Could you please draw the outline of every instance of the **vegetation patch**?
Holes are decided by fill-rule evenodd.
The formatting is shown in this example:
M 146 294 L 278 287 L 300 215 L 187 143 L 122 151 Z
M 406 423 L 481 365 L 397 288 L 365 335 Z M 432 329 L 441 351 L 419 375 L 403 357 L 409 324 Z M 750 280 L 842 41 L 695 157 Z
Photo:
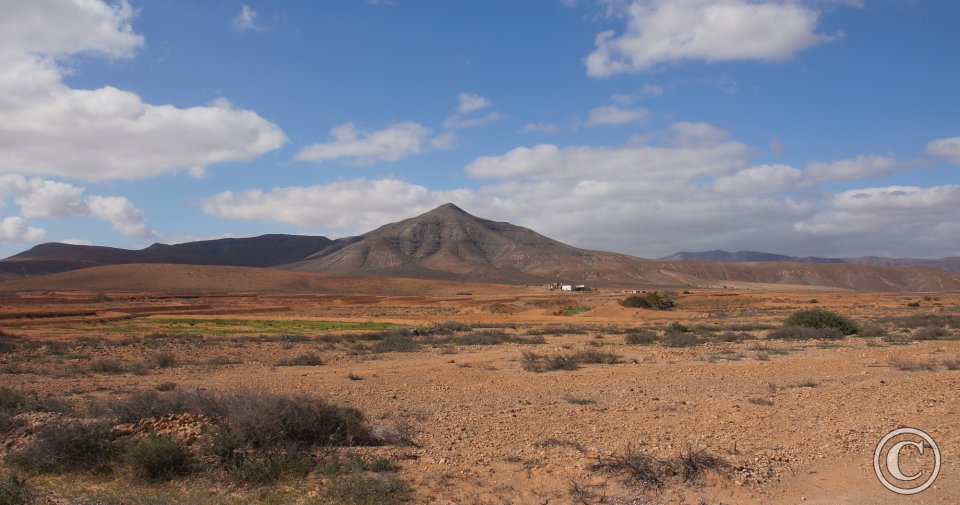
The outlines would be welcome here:
M 593 350 L 585 350 L 571 354 L 541 354 L 530 352 L 523 352 L 522 365 L 525 370 L 540 373 L 549 371 L 566 370 L 575 370 L 582 364 L 616 364 L 621 362 L 621 355 Z
M 845 317 L 833 312 L 819 308 L 797 311 L 785 321 L 785 327 L 802 327 L 818 329 L 835 329 L 839 331 L 844 335 L 851 335 L 857 333 L 860 329 L 859 325 L 855 322 Z
M 193 460 L 191 455 L 179 440 L 169 435 L 159 435 L 151 433 L 145 438 L 128 443 L 124 456 L 124 459 L 138 477 L 149 480 L 168 480 L 176 476 L 183 475 L 189 473 L 193 466 Z
M 313 353 L 308 353 L 290 358 L 282 359 L 277 362 L 277 366 L 318 366 L 323 365 L 322 359 L 317 355 Z
M 768 339 L 791 340 L 809 340 L 813 339 L 832 340 L 841 339 L 845 336 L 841 331 L 835 328 L 815 328 L 800 326 L 787 326 L 771 331 L 767 336 Z
M 641 308 L 659 310 L 669 310 L 676 307 L 676 303 L 672 294 L 665 292 L 655 291 L 643 294 L 633 294 L 619 301 L 621 305 L 628 308 Z

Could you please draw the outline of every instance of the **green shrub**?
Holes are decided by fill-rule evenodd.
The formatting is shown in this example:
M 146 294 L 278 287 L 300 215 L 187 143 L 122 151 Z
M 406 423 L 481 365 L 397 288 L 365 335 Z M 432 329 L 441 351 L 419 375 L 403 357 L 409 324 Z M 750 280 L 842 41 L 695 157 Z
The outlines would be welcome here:
M 270 393 L 247 392 L 231 396 L 226 401 L 224 418 L 227 428 L 241 440 L 256 447 L 277 447 L 292 444 L 306 446 L 347 445 L 376 445 L 378 442 L 369 429 L 361 412 L 353 408 L 331 405 L 322 400 L 305 396 L 284 396 Z
M 0 505 L 26 505 L 34 503 L 33 494 L 24 480 L 15 473 L 12 472 L 0 478 Z
M 277 366 L 318 366 L 323 365 L 323 362 L 319 356 L 313 353 L 309 353 L 301 355 L 292 358 L 282 359 L 278 361 Z
M 644 345 L 656 342 L 658 336 L 654 332 L 647 330 L 629 330 L 625 337 L 625 342 L 628 344 L 640 344 Z
M 176 476 L 189 473 L 192 466 L 192 457 L 182 443 L 174 437 L 165 435 L 150 434 L 145 438 L 128 443 L 123 459 L 131 466 L 135 475 L 141 478 L 151 480 L 168 480 Z
M 413 352 L 419 350 L 421 346 L 418 342 L 414 341 L 411 337 L 403 335 L 393 335 L 384 338 L 376 342 L 374 346 L 374 352 L 380 353 L 387 352 Z
M 812 339 L 831 340 L 841 339 L 845 336 L 840 330 L 833 328 L 813 328 L 801 326 L 787 326 L 771 331 L 767 336 L 768 339 L 793 340 L 808 340 Z
M 337 478 L 329 486 L 326 493 L 329 500 L 334 503 L 349 505 L 392 505 L 406 502 L 411 489 L 404 483 L 396 478 L 381 476 L 367 477 L 357 474 Z
M 115 454 L 110 435 L 110 426 L 104 423 L 57 422 L 46 425 L 40 428 L 35 437 L 30 443 L 10 455 L 9 460 L 15 465 L 25 469 L 45 472 L 59 470 L 99 470 L 108 467 Z
M 857 333 L 860 329 L 858 324 L 847 318 L 833 312 L 819 308 L 814 309 L 802 310 L 796 312 L 786 320 L 785 326 L 798 326 L 819 329 L 832 328 L 838 330 L 844 335 L 851 335 Z
M 654 291 L 643 295 L 637 294 L 631 295 L 620 301 L 621 306 L 632 308 L 646 308 L 660 310 L 667 310 L 675 308 L 676 304 L 671 294 L 664 292 Z
M 252 454 L 232 460 L 227 468 L 228 474 L 236 481 L 241 484 L 262 486 L 272 484 L 286 476 L 299 479 L 306 477 L 315 465 L 312 459 L 305 455 L 287 451 L 281 451 L 262 454 Z

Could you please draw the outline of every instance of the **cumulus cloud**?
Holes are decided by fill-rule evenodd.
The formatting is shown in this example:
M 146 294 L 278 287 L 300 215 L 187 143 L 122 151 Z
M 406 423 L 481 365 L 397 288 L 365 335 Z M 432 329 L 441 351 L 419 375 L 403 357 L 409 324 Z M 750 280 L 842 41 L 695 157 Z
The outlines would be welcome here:
M 832 180 L 853 180 L 882 175 L 888 175 L 908 165 L 897 160 L 894 156 L 863 155 L 852 159 L 840 160 L 827 163 L 821 162 L 816 162 L 808 164 L 805 169 L 806 175 L 812 179 L 821 181 Z
M 761 165 L 742 170 L 732 175 L 719 178 L 714 182 L 714 188 L 719 192 L 734 194 L 760 194 L 777 193 L 797 185 L 804 178 L 801 170 L 785 165 Z
M 485 110 L 493 107 L 493 102 L 488 98 L 478 95 L 465 92 L 458 93 L 458 105 L 455 113 L 444 121 L 444 128 L 453 129 L 467 128 L 481 125 L 502 119 L 503 115 L 499 112 L 493 111 L 480 115 L 474 114 L 480 111 Z
M 183 108 L 145 103 L 134 93 L 107 86 L 96 89 L 72 89 L 64 84 L 60 60 L 79 54 L 102 55 L 111 58 L 129 58 L 143 43 L 143 38 L 132 30 L 131 21 L 135 13 L 125 1 L 112 6 L 100 0 L 73 2 L 38 0 L 27 2 L 13 2 L 5 6 L 0 26 L 0 170 L 36 175 L 55 175 L 83 180 L 136 179 L 228 161 L 249 161 L 284 144 L 287 137 L 278 127 L 251 111 L 234 109 L 225 100 L 212 105 Z
M 612 101 L 618 105 L 630 105 L 645 97 L 649 97 L 662 95 L 664 91 L 664 86 L 656 84 L 646 83 L 639 89 L 630 93 L 612 95 Z
M 297 153 L 296 160 L 322 162 L 342 159 L 360 165 L 367 165 L 380 161 L 393 162 L 408 156 L 423 153 L 431 147 L 439 149 L 451 148 L 455 137 L 446 134 L 430 139 L 432 130 L 416 122 L 405 122 L 391 125 L 384 129 L 367 132 L 359 131 L 352 122 L 334 127 L 331 131 L 332 141 L 324 143 L 315 143 L 307 146 Z
M 317 185 L 219 192 L 203 200 L 204 213 L 222 218 L 278 222 L 333 236 L 354 235 L 428 210 L 449 201 L 478 216 L 527 226 L 550 237 L 584 248 L 616 251 L 657 258 L 681 250 L 752 249 L 801 255 L 848 256 L 871 254 L 910 256 L 943 256 L 960 253 L 955 237 L 960 230 L 960 186 L 867 188 L 832 194 L 821 192 L 804 170 L 782 164 L 766 165 L 751 162 L 756 151 L 731 138 L 729 133 L 708 123 L 682 122 L 620 146 L 540 146 L 514 148 L 500 155 L 477 158 L 465 168 L 468 174 L 486 180 L 477 187 L 439 190 L 395 178 L 341 180 Z
M 960 136 L 955 137 L 943 138 L 934 140 L 928 143 L 924 151 L 930 155 L 942 157 L 948 159 L 951 163 L 960 164 Z
M 669 145 L 652 145 L 641 143 L 609 147 L 575 146 L 561 147 L 549 144 L 515 148 L 502 155 L 480 157 L 466 166 L 466 173 L 478 178 L 580 178 L 587 172 L 596 177 L 605 177 L 653 180 L 668 178 L 727 175 L 747 166 L 749 148 L 740 142 L 724 140 L 719 136 L 722 131 L 709 126 L 692 123 L 674 124 Z
M 492 107 L 492 101 L 485 97 L 479 95 L 466 92 L 462 92 L 458 94 L 458 102 L 457 113 L 466 114 L 476 111 Z
M 647 120 L 649 113 L 646 109 L 640 108 L 621 108 L 617 106 L 601 106 L 592 109 L 589 114 L 588 121 L 588 126 L 620 125 L 638 122 L 643 122 Z
M 232 23 L 235 29 L 239 31 L 251 30 L 256 31 L 262 31 L 264 28 L 257 24 L 257 19 L 258 13 L 247 5 L 243 3 L 241 10 L 235 18 L 234 18 Z
M 15 216 L 5 218 L 0 221 L 0 243 L 13 243 L 17 244 L 26 243 L 34 243 L 44 240 L 46 236 L 46 231 L 40 228 L 27 226 L 26 221 L 20 217 Z
M 80 216 L 90 216 L 103 221 L 110 222 L 115 230 L 126 236 L 137 237 L 154 237 L 156 233 L 147 228 L 143 213 L 138 209 L 125 197 L 92 195 L 84 196 L 85 189 L 71 184 L 39 178 L 29 178 L 16 174 L 1 174 L 0 179 L 0 204 L 12 202 L 19 206 L 21 216 L 27 218 L 62 218 Z
M 602 32 L 596 37 L 595 48 L 586 61 L 588 74 L 594 77 L 608 77 L 616 74 L 646 71 L 662 64 L 687 60 L 699 60 L 711 62 L 751 59 L 756 60 L 786 60 L 803 50 L 828 40 L 827 36 L 816 33 L 819 17 L 818 12 L 798 2 L 732 0 L 634 0 L 626 10 L 627 25 L 623 33 L 619 34 L 612 30 Z
M 374 180 L 361 178 L 318 185 L 275 188 L 267 192 L 257 189 L 238 192 L 225 191 L 203 200 L 203 211 L 210 215 L 227 218 L 277 222 L 304 227 L 318 227 L 355 233 L 364 232 L 388 222 L 396 221 L 399 216 L 413 216 L 441 204 L 445 198 L 456 200 L 468 194 L 467 190 L 444 192 L 429 191 L 426 187 L 391 178 Z

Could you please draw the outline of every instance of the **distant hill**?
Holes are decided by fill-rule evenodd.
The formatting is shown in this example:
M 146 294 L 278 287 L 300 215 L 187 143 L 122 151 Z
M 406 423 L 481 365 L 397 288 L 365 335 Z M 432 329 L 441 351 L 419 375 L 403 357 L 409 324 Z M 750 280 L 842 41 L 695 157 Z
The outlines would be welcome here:
M 118 248 L 50 243 L 42 244 L 0 262 L 0 278 L 18 276 L 41 275 L 99 266 L 136 263 L 153 263 L 263 267 L 269 267 L 299 261 L 335 242 L 325 237 L 272 234 L 249 238 L 231 238 L 191 242 L 173 245 L 155 244 L 141 250 L 130 250 Z
M 623 254 L 577 248 L 554 240 L 525 227 L 476 217 L 452 204 L 446 204 L 421 215 L 381 227 L 362 235 L 333 240 L 323 237 L 271 235 L 249 238 L 211 240 L 172 245 L 157 244 L 141 250 L 59 244 L 43 244 L 0 262 L 0 280 L 29 276 L 28 282 L 4 281 L 0 289 L 48 288 L 69 285 L 122 286 L 136 278 L 158 278 L 155 272 L 168 272 L 172 277 L 162 283 L 171 290 L 173 279 L 190 279 L 196 271 L 183 268 L 168 270 L 157 269 L 155 264 L 162 264 L 260 268 L 259 276 L 295 279 L 275 270 L 324 274 L 337 277 L 416 278 L 426 280 L 513 284 L 575 283 L 601 287 L 646 288 L 726 287 L 776 289 L 840 289 L 866 291 L 960 291 L 960 274 L 913 265 L 874 266 L 850 260 L 836 261 L 824 258 L 803 258 L 747 252 L 681 253 L 681 257 L 691 254 L 705 254 L 694 261 L 649 260 Z M 251 278 L 251 272 L 226 269 L 222 281 L 225 291 L 245 284 L 235 276 Z M 69 275 L 56 273 L 84 269 L 83 274 Z M 131 276 L 131 280 L 102 278 L 116 275 Z M 130 264 L 130 268 L 90 268 Z M 282 290 L 282 281 L 269 288 Z M 880 258 L 873 261 L 898 261 Z
M 870 265 L 879 266 L 919 266 L 952 272 L 960 274 L 960 257 L 948 257 L 936 259 L 895 258 L 872 256 L 845 258 L 798 257 L 752 251 L 745 251 L 731 252 L 720 250 L 698 252 L 680 252 L 660 259 L 662 260 L 699 261 L 721 262 L 726 263 L 761 262 L 781 262 L 826 264 L 833 263 Z

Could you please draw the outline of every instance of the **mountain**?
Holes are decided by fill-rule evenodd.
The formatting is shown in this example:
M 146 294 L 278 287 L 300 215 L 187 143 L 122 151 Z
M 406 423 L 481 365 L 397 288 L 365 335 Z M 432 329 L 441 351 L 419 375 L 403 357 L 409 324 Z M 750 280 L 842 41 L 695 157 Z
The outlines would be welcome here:
M 117 248 L 53 243 L 42 244 L 0 262 L 0 275 L 7 277 L 48 274 L 98 266 L 137 263 L 154 263 L 262 267 L 267 267 L 296 262 L 335 242 L 325 237 L 272 234 L 249 238 L 231 238 L 191 242 L 173 245 L 155 244 L 141 250 L 130 250 Z
M 471 280 L 481 280 L 489 282 L 533 283 L 561 281 L 588 282 L 607 279 L 602 273 L 624 262 L 635 263 L 643 260 L 622 254 L 584 250 L 561 243 L 523 227 L 504 222 L 497 222 L 472 216 L 455 205 L 448 203 L 419 216 L 383 226 L 370 232 L 321 250 L 302 261 L 282 267 L 297 271 Z
M 729 263 L 760 262 L 824 263 L 833 263 L 869 265 L 878 266 L 915 266 L 931 268 L 960 274 L 960 257 L 948 257 L 937 259 L 894 258 L 873 256 L 845 258 L 798 257 L 752 251 L 745 251 L 731 252 L 720 250 L 698 252 L 680 252 L 660 259 L 663 260 L 703 261 Z
M 664 287 L 678 289 L 693 287 L 724 287 L 776 289 L 838 289 L 868 291 L 960 291 L 960 275 L 918 266 L 878 266 L 846 262 L 824 262 L 822 258 L 807 259 L 747 252 L 729 253 L 718 251 L 707 253 L 713 261 L 646 260 L 629 255 L 578 248 L 553 240 L 525 227 L 476 217 L 452 204 L 446 204 L 419 216 L 383 226 L 363 235 L 332 240 L 326 238 L 289 235 L 267 235 L 250 238 L 212 240 L 172 245 L 155 244 L 142 250 L 46 243 L 0 262 L 0 280 L 31 275 L 27 282 L 9 281 L 0 283 L 0 290 L 74 285 L 123 286 L 137 278 L 156 278 L 156 263 L 258 268 L 259 276 L 287 276 L 275 270 L 325 274 L 326 278 L 418 278 L 427 280 L 514 284 L 574 283 L 602 287 L 631 288 Z M 244 280 L 233 277 L 254 275 L 247 270 L 226 268 L 222 282 L 224 287 L 244 285 Z M 720 262 L 722 258 L 750 259 L 750 262 Z M 168 274 L 190 272 L 196 269 L 173 268 Z M 67 270 L 85 269 L 82 274 L 66 275 Z M 119 275 L 131 277 L 120 279 L 94 279 Z M 129 264 L 130 269 L 106 268 Z M 43 278 L 36 275 L 63 271 Z M 193 278 L 193 272 L 180 277 Z
M 648 260 L 622 254 L 581 249 L 553 240 L 524 227 L 475 217 L 452 204 L 446 204 L 422 215 L 384 226 L 363 235 L 332 245 L 302 261 L 280 267 L 297 271 L 339 274 L 390 276 L 511 283 L 543 283 L 559 281 L 613 287 L 662 286 L 672 287 L 773 286 L 781 285 L 808 286 L 871 291 L 931 291 L 960 289 L 960 276 L 923 268 L 898 268 L 840 264 L 753 263 L 739 264 L 728 263 Z

